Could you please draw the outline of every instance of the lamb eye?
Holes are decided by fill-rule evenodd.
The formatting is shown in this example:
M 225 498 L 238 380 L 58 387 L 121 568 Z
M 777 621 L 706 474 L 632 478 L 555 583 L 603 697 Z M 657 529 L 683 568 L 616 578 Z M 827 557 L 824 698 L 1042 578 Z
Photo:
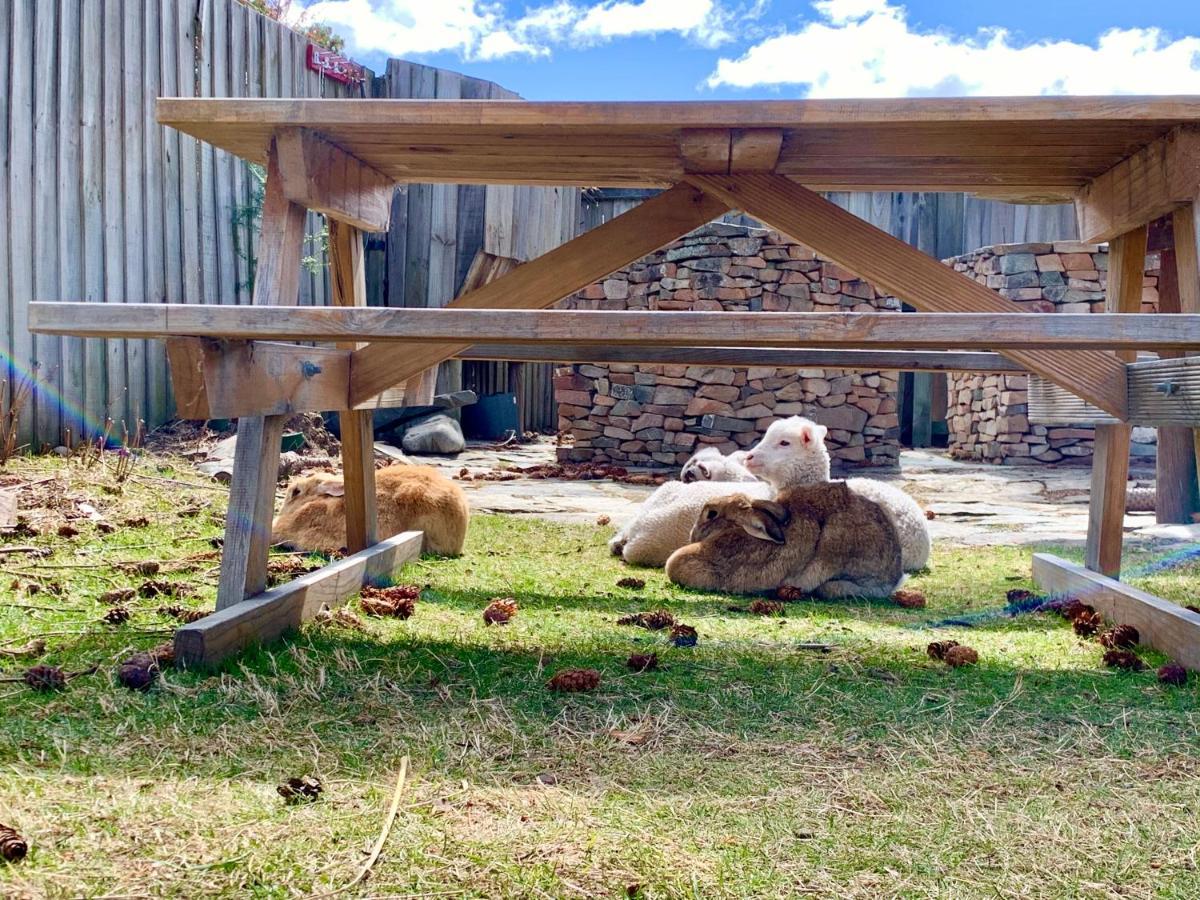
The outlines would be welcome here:
M 788 441 L 781 441 L 779 446 L 786 447 L 790 446 L 790 442 Z
M 716 510 L 709 509 L 706 514 L 706 518 L 709 520 L 715 519 L 717 516 Z

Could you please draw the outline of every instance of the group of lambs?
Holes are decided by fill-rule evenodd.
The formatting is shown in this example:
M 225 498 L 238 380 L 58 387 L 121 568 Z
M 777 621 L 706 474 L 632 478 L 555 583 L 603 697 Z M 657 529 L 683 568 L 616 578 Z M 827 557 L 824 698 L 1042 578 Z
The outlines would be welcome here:
M 925 514 L 910 496 L 889 484 L 864 477 L 830 482 L 830 458 L 824 442 L 826 427 L 797 416 L 771 424 L 761 441 L 750 450 L 723 456 L 714 447 L 701 450 L 684 466 L 680 481 L 665 483 L 648 498 L 636 516 L 611 539 L 610 549 L 630 564 L 664 566 L 671 581 L 694 588 L 743 593 L 769 591 L 785 585 L 826 598 L 891 595 L 905 574 L 926 567 L 931 546 Z
M 610 541 L 611 550 L 630 564 L 665 567 L 670 580 L 688 587 L 742 593 L 769 591 L 785 585 L 826 598 L 890 595 L 907 572 L 924 568 L 929 558 L 930 542 L 925 516 L 912 497 L 885 483 L 865 478 L 831 482 L 824 426 L 798 416 L 773 423 L 755 448 L 724 456 L 714 447 L 699 451 L 684 467 L 680 480 L 662 484 Z M 379 537 L 410 530 L 424 531 L 424 551 L 446 555 L 461 554 L 469 520 L 469 506 L 462 488 L 429 466 L 397 465 L 376 474 Z M 273 526 L 273 540 L 302 550 L 333 551 L 346 543 L 344 483 L 337 475 L 314 475 L 292 482 Z

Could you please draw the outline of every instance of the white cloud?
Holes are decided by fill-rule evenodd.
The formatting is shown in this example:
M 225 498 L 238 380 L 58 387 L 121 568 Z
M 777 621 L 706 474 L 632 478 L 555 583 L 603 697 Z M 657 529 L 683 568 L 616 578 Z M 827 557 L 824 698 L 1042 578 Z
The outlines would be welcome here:
M 1112 29 L 1102 34 L 1094 45 L 1062 40 L 1016 45 L 1005 28 L 982 29 L 974 35 L 957 35 L 940 31 L 918 31 L 909 24 L 905 8 L 888 0 L 824 0 L 812 4 L 820 18 L 795 31 L 764 39 L 736 59 L 722 58 L 707 81 L 708 86 L 798 85 L 810 97 L 892 97 L 934 95 L 1136 94 L 1200 93 L 1200 37 L 1169 38 L 1158 29 Z
M 493 59 L 515 55 L 546 56 L 555 45 L 591 45 L 618 38 L 673 33 L 712 47 L 731 39 L 726 26 L 732 17 L 719 0 L 602 0 L 592 3 L 557 0 L 551 4 L 526 9 L 520 17 L 507 16 L 501 3 L 482 0 L 318 0 L 297 11 L 306 21 L 327 23 L 346 39 L 350 54 L 379 52 L 395 56 L 450 51 L 469 59 Z

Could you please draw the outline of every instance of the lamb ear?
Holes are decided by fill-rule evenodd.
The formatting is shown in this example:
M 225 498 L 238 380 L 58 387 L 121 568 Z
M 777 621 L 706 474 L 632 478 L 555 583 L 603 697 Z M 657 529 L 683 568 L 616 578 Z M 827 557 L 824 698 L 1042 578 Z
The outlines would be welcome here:
M 790 515 L 786 507 L 781 504 L 774 501 L 760 499 L 756 499 L 751 502 L 751 508 L 758 511 L 766 514 L 780 526 L 786 525 L 790 519 Z
M 340 497 L 344 496 L 345 490 L 344 482 L 331 481 L 321 482 L 318 488 L 318 494 L 336 497 Z
M 711 479 L 709 468 L 703 463 L 697 463 L 697 467 L 700 471 L 702 475 L 705 480 L 709 480 Z
M 746 533 L 755 538 L 780 544 L 785 543 L 785 536 L 781 525 L 770 515 L 761 510 L 757 510 L 758 513 L 741 522 L 741 526 Z

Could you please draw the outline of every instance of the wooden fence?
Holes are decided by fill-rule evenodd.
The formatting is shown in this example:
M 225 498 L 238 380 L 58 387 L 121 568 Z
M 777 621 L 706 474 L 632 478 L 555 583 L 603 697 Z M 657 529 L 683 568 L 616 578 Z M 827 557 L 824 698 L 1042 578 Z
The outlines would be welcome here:
M 20 417 L 20 439 L 36 447 L 96 433 L 105 421 L 161 423 L 171 415 L 170 387 L 163 346 L 158 342 L 63 339 L 29 334 L 25 307 L 31 298 L 121 302 L 247 303 L 251 293 L 261 172 L 218 150 L 154 123 L 154 101 L 157 96 L 335 97 L 377 94 L 392 97 L 515 97 L 490 82 L 396 60 L 382 77 L 351 89 L 306 68 L 306 38 L 232 0 L 19 0 L 0 4 L 0 229 L 9 238 L 0 253 L 0 379 L 11 382 L 36 369 L 40 386 Z M 537 255 L 575 234 L 579 191 L 549 188 L 497 188 L 415 185 L 397 191 L 391 232 L 368 238 L 371 302 L 390 305 L 442 305 L 453 297 L 477 248 L 523 259 Z M 324 305 L 329 293 L 320 217 L 309 216 L 310 251 L 299 302 Z M 555 420 L 546 365 L 529 369 L 525 406 L 529 427 L 552 427 Z M 446 367 L 452 381 L 460 367 Z

